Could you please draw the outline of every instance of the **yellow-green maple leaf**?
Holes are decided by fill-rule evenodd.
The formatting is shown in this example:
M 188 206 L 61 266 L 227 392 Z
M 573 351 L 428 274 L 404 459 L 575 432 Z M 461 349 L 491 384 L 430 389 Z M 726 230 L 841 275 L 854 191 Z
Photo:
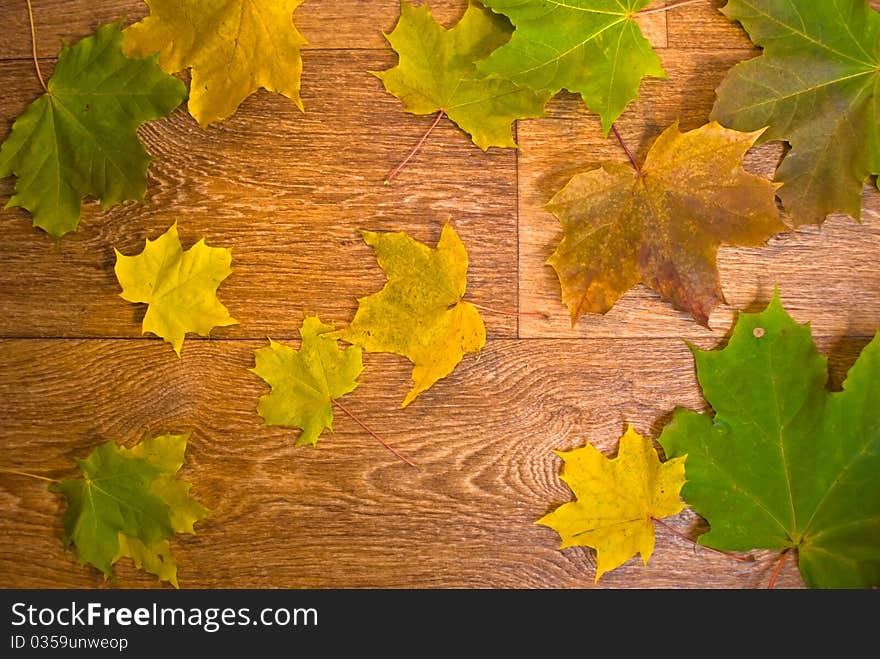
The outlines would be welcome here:
M 509 40 L 512 30 L 508 20 L 471 1 L 461 20 L 448 30 L 433 18 L 427 6 L 415 7 L 402 0 L 400 18 L 395 28 L 386 38 L 399 56 L 399 63 L 390 69 L 373 73 L 382 80 L 386 90 L 403 101 L 406 111 L 420 116 L 441 110 L 457 125 L 471 136 L 474 143 L 484 151 L 491 147 L 516 147 L 511 132 L 511 122 L 521 118 L 542 117 L 550 94 L 532 90 L 503 79 L 478 77 L 476 63 Z
M 343 350 L 338 350 L 336 338 L 332 338 L 333 325 L 323 324 L 317 316 L 306 316 L 300 331 L 302 340 L 300 350 L 270 340 L 270 346 L 255 350 L 255 367 L 250 370 L 271 386 L 271 392 L 260 397 L 258 412 L 267 425 L 299 427 L 302 431 L 296 445 L 314 445 L 325 428 L 332 430 L 334 400 L 354 390 L 358 385 L 357 379 L 363 368 L 361 350 L 358 346 L 350 346 Z
M 210 511 L 189 496 L 190 484 L 177 478 L 177 473 L 183 465 L 188 436 L 168 434 L 154 437 L 147 434 L 140 443 L 129 449 L 110 441 L 94 449 L 86 459 L 76 461 L 84 477 L 67 479 L 51 486 L 52 490 L 63 494 L 68 500 L 68 506 L 63 518 L 65 544 L 74 544 L 79 562 L 97 567 L 108 577 L 113 576 L 113 566 L 120 558 L 131 557 L 137 567 L 154 574 L 177 587 L 177 564 L 172 554 L 168 538 L 175 533 L 194 533 L 194 523 L 210 515 Z
M 116 256 L 115 272 L 122 289 L 121 297 L 129 302 L 149 304 L 142 326 L 142 333 L 152 332 L 170 343 L 179 357 L 186 332 L 196 332 L 202 336 L 208 336 L 212 328 L 238 324 L 216 297 L 217 286 L 231 273 L 231 249 L 208 247 L 203 239 L 184 253 L 175 223 L 160 237 L 152 241 L 148 239 L 143 253 L 133 256 L 126 256 L 114 249 Z
M 145 0 L 152 12 L 149 16 L 125 30 L 125 54 L 143 56 L 158 52 L 160 66 L 170 74 L 191 67 L 192 71 L 189 105 L 190 113 L 203 127 L 231 116 L 245 99 L 260 88 L 280 93 L 294 101 L 301 110 L 300 86 L 302 69 L 301 48 L 307 43 L 293 25 L 293 12 L 304 0 Z
M 436 382 L 450 374 L 467 353 L 479 351 L 485 344 L 485 328 L 477 308 L 462 299 L 466 291 L 468 262 L 467 251 L 451 224 L 446 223 L 436 248 L 430 248 L 402 232 L 381 234 L 368 231 L 361 232 L 365 242 L 374 248 L 379 265 L 386 274 L 386 284 L 379 292 L 359 299 L 359 306 L 351 325 L 335 335 L 370 352 L 390 352 L 404 356 L 414 363 L 412 375 L 413 386 L 401 405 L 405 407 Z
M 573 546 L 587 546 L 596 549 L 596 581 L 606 572 L 617 568 L 639 552 L 645 565 L 653 552 L 655 539 L 653 520 L 677 514 L 685 507 L 678 495 L 685 480 L 685 456 L 661 463 L 651 443 L 629 427 L 620 440 L 617 458 L 608 459 L 590 444 L 569 452 L 556 452 L 565 461 L 561 478 L 571 489 L 577 500 L 564 504 L 536 522 L 553 528 L 562 538 L 561 548 Z

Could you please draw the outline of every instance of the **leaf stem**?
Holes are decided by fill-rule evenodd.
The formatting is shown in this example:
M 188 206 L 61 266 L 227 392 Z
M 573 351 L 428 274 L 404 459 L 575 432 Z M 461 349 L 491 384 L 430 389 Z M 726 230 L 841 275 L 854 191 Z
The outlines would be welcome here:
M 680 7 L 703 2 L 706 0 L 680 0 L 679 2 L 675 2 L 660 8 L 642 10 L 635 15 L 640 16 L 670 11 L 669 10 Z
M 419 151 L 426 141 L 429 135 L 445 115 L 445 113 L 442 109 L 438 114 L 435 120 L 408 156 L 396 167 L 389 173 L 384 182 L 385 185 L 389 185 L 391 181 Z
M 41 85 L 45 92 L 49 92 L 41 71 L 38 59 L 35 26 L 32 7 L 31 0 L 26 0 L 30 27 L 32 46 L 32 54 L 37 76 Z
M 508 311 L 502 310 L 468 301 L 469 304 L 481 310 L 491 313 L 508 316 L 521 317 L 539 317 L 545 319 L 549 319 L 550 315 L 543 312 L 530 312 Z
M 13 475 L 18 475 L 53 483 L 59 483 L 59 480 L 46 477 L 22 471 L 0 467 L 0 473 L 12 474 Z
M 612 130 L 620 145 L 625 152 L 631 164 L 637 173 L 641 174 L 641 168 L 637 160 L 632 152 L 626 144 L 623 139 L 615 124 L 612 124 Z
M 410 466 L 417 467 L 417 465 L 411 461 L 391 446 L 364 422 L 346 407 L 336 400 L 331 398 L 332 403 L 335 405 L 377 440 L 387 449 Z
M 768 590 L 773 589 L 785 563 L 790 552 L 790 549 L 787 549 L 782 552 L 779 560 L 772 576 L 768 584 Z
M 674 535 L 685 541 L 700 547 L 741 562 L 754 562 L 754 556 L 750 555 L 740 556 L 732 553 L 726 552 L 702 545 L 698 545 L 694 539 L 680 532 L 671 526 L 659 519 L 651 517 L 653 522 L 660 525 Z

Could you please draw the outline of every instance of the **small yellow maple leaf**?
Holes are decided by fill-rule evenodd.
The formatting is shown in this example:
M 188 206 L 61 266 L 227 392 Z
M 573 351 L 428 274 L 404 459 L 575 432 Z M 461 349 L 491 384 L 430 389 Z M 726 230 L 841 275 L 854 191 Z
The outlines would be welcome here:
M 183 251 L 175 222 L 159 239 L 148 240 L 142 253 L 128 257 L 114 249 L 116 256 L 115 272 L 122 289 L 121 297 L 129 302 L 149 304 L 142 325 L 142 333 L 150 332 L 170 343 L 179 357 L 186 332 L 196 332 L 202 336 L 208 336 L 212 328 L 238 324 L 216 297 L 216 291 L 221 282 L 231 274 L 231 249 L 208 247 L 203 239 L 188 250 Z
M 357 379 L 363 369 L 361 348 L 353 345 L 339 351 L 336 338 L 332 338 L 333 325 L 323 323 L 315 316 L 305 316 L 300 332 L 302 341 L 299 350 L 269 339 L 270 345 L 255 350 L 255 367 L 249 370 L 270 385 L 271 392 L 260 397 L 257 411 L 268 426 L 299 427 L 302 431 L 296 446 L 315 445 L 324 429 L 333 430 L 333 406 L 335 400 L 353 391 L 359 386 Z
M 189 111 L 202 127 L 231 116 L 245 99 L 260 88 L 280 93 L 294 101 L 301 110 L 300 83 L 302 70 L 301 49 L 307 42 L 293 25 L 292 13 L 304 0 L 145 0 L 152 12 L 149 16 L 125 30 L 125 53 L 130 56 L 146 56 L 158 52 L 159 65 L 167 72 L 175 73 L 191 66 L 192 74 L 189 103 Z
M 653 553 L 655 538 L 653 520 L 677 514 L 685 507 L 678 495 L 685 481 L 685 456 L 662 463 L 651 443 L 628 426 L 619 443 L 618 456 L 610 460 L 590 444 L 569 452 L 556 452 L 565 461 L 561 478 L 571 489 L 577 500 L 562 505 L 536 522 L 554 529 L 562 540 L 560 549 L 572 546 L 587 546 L 596 549 L 596 581 L 606 572 L 617 568 L 639 552 L 645 565 Z

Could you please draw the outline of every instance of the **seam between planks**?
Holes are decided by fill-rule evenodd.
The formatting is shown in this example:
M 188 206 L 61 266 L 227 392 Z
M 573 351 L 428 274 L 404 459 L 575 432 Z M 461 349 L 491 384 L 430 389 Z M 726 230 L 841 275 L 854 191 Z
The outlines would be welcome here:
M 516 303 L 515 307 L 518 312 L 522 312 L 521 305 L 520 283 L 521 277 L 520 227 L 520 205 L 521 201 L 520 190 L 520 154 L 518 129 L 519 125 L 519 120 L 514 125 L 514 137 L 517 147 L 514 153 L 514 183 L 515 205 L 514 209 L 515 217 L 515 223 L 516 275 L 515 279 L 516 291 Z M 515 337 L 521 340 L 521 317 L 516 315 L 516 322 Z
M 542 336 L 512 337 L 494 337 L 486 339 L 486 344 L 512 342 L 587 342 L 591 341 L 640 342 L 666 342 L 671 341 L 692 342 L 697 339 L 683 335 L 641 336 L 600 335 L 585 337 Z M 108 336 L 0 336 L 0 342 L 34 341 L 83 342 L 90 341 L 121 342 L 166 343 L 158 338 Z M 187 337 L 185 342 L 211 344 L 264 342 L 269 339 L 265 336 L 254 337 L 218 338 L 205 338 Z M 813 340 L 874 339 L 875 333 L 846 333 L 844 334 L 812 334 Z M 274 341 L 283 341 L 300 342 L 302 337 L 292 334 L 273 337 Z M 700 337 L 722 341 L 730 337 L 726 331 L 718 336 Z

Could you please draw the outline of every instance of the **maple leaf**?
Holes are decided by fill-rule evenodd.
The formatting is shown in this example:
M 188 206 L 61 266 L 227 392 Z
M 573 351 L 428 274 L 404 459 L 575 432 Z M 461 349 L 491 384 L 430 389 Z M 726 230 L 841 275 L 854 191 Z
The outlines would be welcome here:
M 698 543 L 728 552 L 755 549 L 796 550 L 800 570 L 808 586 L 822 588 L 880 586 L 880 426 L 876 420 L 880 402 L 880 334 L 876 335 L 851 368 L 840 393 L 826 390 L 827 366 L 812 340 L 809 324 L 798 325 L 784 310 L 777 293 L 764 312 L 740 314 L 729 343 L 723 350 L 704 351 L 691 347 L 702 392 L 715 414 L 700 414 L 679 407 L 658 440 L 669 457 L 687 454 L 686 483 L 681 495 L 711 526 Z
M 464 15 L 454 27 L 447 30 L 433 18 L 427 6 L 415 7 L 401 0 L 401 15 L 395 29 L 385 37 L 399 56 L 399 64 L 391 69 L 372 73 L 381 79 L 387 91 L 403 101 L 406 110 L 412 114 L 421 115 L 442 111 L 463 130 L 471 135 L 473 142 L 485 151 L 490 147 L 516 147 L 511 132 L 511 123 L 517 119 L 544 116 L 544 107 L 551 94 L 538 93 L 505 80 L 479 78 L 476 73 L 476 61 L 484 58 L 510 38 L 511 27 L 508 21 L 471 1 Z
M 546 206 L 562 223 L 563 238 L 548 263 L 555 269 L 561 283 L 563 300 L 570 310 L 573 325 L 585 312 L 604 313 L 630 288 L 641 281 L 659 293 L 662 297 L 706 326 L 710 311 L 723 299 L 716 262 L 718 245 L 761 245 L 772 235 L 785 230 L 775 204 L 775 185 L 742 169 L 742 158 L 760 133 L 744 134 L 724 128 L 715 122 L 683 134 L 674 123 L 654 142 L 642 167 L 637 170 L 623 164 L 605 163 L 602 168 L 576 175 Z
M 154 57 L 131 59 L 123 55 L 121 48 L 122 36 L 119 25 L 109 24 L 99 28 L 95 34 L 61 50 L 55 70 L 47 84 L 47 92 L 31 104 L 15 122 L 0 151 L 0 177 L 17 176 L 15 192 L 6 206 L 26 208 L 33 215 L 33 224 L 58 239 L 77 228 L 83 196 L 92 195 L 99 199 L 104 209 L 126 200 L 144 200 L 147 170 L 150 158 L 137 136 L 137 128 L 145 122 L 169 115 L 186 97 L 185 85 L 159 68 Z
M 412 373 L 413 385 L 401 406 L 406 407 L 421 393 L 452 372 L 465 354 L 478 351 L 485 345 L 485 328 L 477 308 L 462 299 L 465 293 L 468 258 L 463 244 L 450 223 L 445 223 L 437 248 L 430 248 L 401 232 L 381 234 L 367 231 L 361 232 L 365 242 L 374 248 L 379 263 L 388 281 L 379 292 L 360 299 L 358 309 L 349 327 L 334 333 L 338 338 L 360 346 L 369 352 L 389 352 L 404 356 L 415 365 Z
M 628 426 L 619 443 L 618 456 L 610 460 L 590 444 L 569 452 L 556 452 L 564 461 L 561 479 L 570 487 L 577 500 L 562 505 L 536 522 L 554 529 L 562 540 L 560 549 L 572 546 L 586 546 L 596 549 L 596 582 L 606 572 L 617 568 L 638 553 L 646 566 L 653 552 L 655 540 L 653 520 L 675 515 L 685 507 L 678 496 L 685 479 L 685 458 L 681 457 L 661 463 L 651 443 Z
M 184 252 L 180 243 L 176 221 L 163 235 L 152 241 L 148 239 L 142 253 L 127 257 L 114 248 L 116 256 L 115 272 L 122 289 L 121 297 L 129 302 L 149 304 L 142 325 L 142 333 L 150 332 L 170 343 L 179 357 L 186 332 L 196 332 L 202 336 L 208 336 L 212 328 L 238 324 L 216 297 L 217 286 L 231 273 L 231 249 L 208 247 L 203 239 Z
M 183 465 L 188 436 L 169 434 L 153 437 L 148 433 L 138 444 L 129 449 L 109 441 L 94 449 L 85 460 L 75 460 L 84 478 L 67 479 L 51 486 L 50 490 L 63 494 L 69 501 L 62 520 L 65 546 L 74 545 L 80 565 L 89 564 L 101 570 L 106 578 L 113 577 L 113 565 L 122 557 L 131 557 L 136 565 L 177 587 L 177 568 L 168 539 L 175 533 L 194 533 L 194 523 L 208 516 L 211 512 L 189 496 L 190 484 L 177 478 L 177 473 Z
M 841 212 L 860 219 L 862 186 L 869 175 L 880 173 L 880 15 L 863 0 L 730 0 L 723 10 L 729 19 L 741 22 L 755 44 L 764 47 L 763 55 L 735 66 L 718 89 L 712 117 L 727 126 L 744 131 L 768 127 L 761 140 L 787 140 L 791 147 L 775 176 L 783 184 L 778 193 L 795 226 L 822 223 L 828 214 Z
M 300 88 L 302 68 L 301 48 L 307 43 L 294 26 L 292 15 L 303 0 L 144 0 L 152 12 L 149 16 L 125 29 L 125 48 L 127 53 L 144 55 L 158 52 L 159 64 L 171 74 L 191 67 L 189 111 L 202 127 L 232 116 L 243 101 L 261 87 L 288 97 L 302 110 Z
M 651 0 L 570 0 L 563 2 L 552 0 L 482 0 L 487 7 L 508 17 L 516 28 L 510 40 L 476 65 L 481 73 L 495 75 L 520 85 L 554 94 L 563 89 L 580 94 L 587 108 L 599 115 L 606 135 L 629 102 L 636 99 L 642 78 L 648 76 L 662 78 L 666 75 L 659 58 L 643 35 L 634 17 Z
M 255 350 L 255 367 L 250 370 L 271 386 L 271 392 L 260 397 L 257 411 L 267 425 L 297 427 L 303 430 L 296 445 L 315 445 L 324 429 L 333 430 L 333 402 L 358 387 L 357 378 L 363 370 L 361 349 L 357 346 L 350 346 L 342 350 L 337 349 L 337 340 L 332 337 L 333 326 L 321 322 L 317 316 L 306 316 L 300 329 L 301 347 L 297 350 L 270 339 L 270 346 Z

